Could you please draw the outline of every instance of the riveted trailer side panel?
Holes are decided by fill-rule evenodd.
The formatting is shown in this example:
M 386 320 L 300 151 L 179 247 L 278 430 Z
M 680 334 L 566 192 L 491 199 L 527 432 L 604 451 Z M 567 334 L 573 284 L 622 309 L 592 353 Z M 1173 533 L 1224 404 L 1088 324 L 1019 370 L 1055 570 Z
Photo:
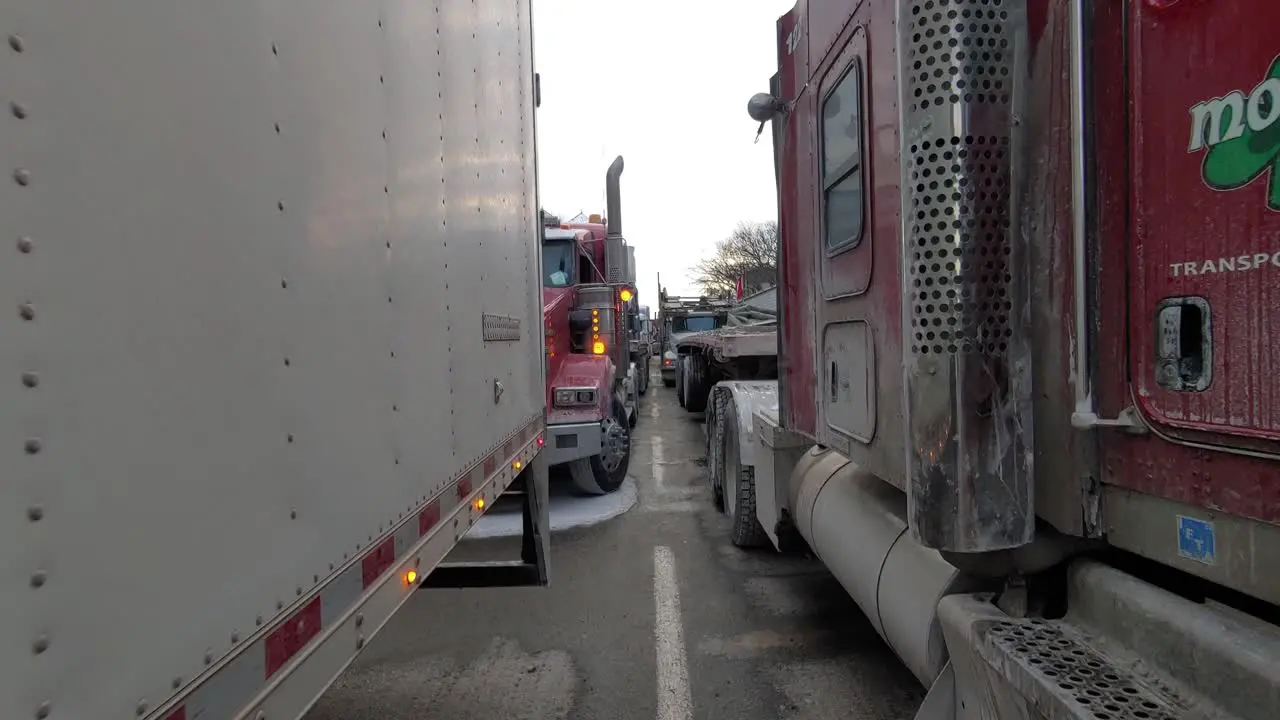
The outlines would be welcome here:
M 0 129 L 5 174 L 0 192 L 0 297 L 0 508 L 0 704 L 17 717 L 128 717 L 150 715 L 197 683 L 268 684 L 317 632 L 342 618 L 329 597 L 374 599 L 378 579 L 430 536 L 432 562 L 469 527 L 468 497 L 510 481 L 501 464 L 529 456 L 542 425 L 543 384 L 529 2 L 274 0 L 66 3 L 15 0 L 0 7 L 0 90 L 8 110 Z M 242 694 L 222 693 L 229 703 L 201 717 L 231 717 Z M 266 660 L 240 663 L 256 647 Z

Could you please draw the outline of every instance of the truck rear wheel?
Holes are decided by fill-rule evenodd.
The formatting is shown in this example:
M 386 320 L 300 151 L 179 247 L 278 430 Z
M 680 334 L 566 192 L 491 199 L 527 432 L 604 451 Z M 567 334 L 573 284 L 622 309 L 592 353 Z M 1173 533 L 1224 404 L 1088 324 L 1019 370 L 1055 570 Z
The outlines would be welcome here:
M 693 355 L 689 357 L 685 373 L 684 408 L 690 412 L 701 412 L 705 411 L 711 388 L 711 377 L 712 373 L 710 365 L 705 356 L 701 355 Z
M 768 538 L 757 518 L 755 504 L 754 468 L 741 466 L 736 404 L 731 395 L 726 400 L 718 417 L 722 432 L 723 453 L 721 460 L 723 489 L 722 493 L 724 510 L 732 522 L 731 543 L 740 548 L 758 547 L 767 544 Z
M 713 396 L 708 406 L 705 425 L 706 441 L 706 454 L 708 461 L 708 477 L 715 509 L 724 513 L 723 472 L 724 443 L 723 438 L 724 429 L 722 420 L 726 393 L 722 391 Z
M 594 456 L 573 461 L 569 465 L 570 474 L 576 489 L 584 495 L 601 495 L 615 492 L 624 481 L 629 467 L 631 439 L 627 412 L 621 399 L 615 394 L 612 404 L 612 414 L 602 421 L 602 452 Z
M 686 371 L 687 357 L 681 357 L 677 360 L 676 367 L 675 389 L 678 403 L 681 408 L 685 408 Z

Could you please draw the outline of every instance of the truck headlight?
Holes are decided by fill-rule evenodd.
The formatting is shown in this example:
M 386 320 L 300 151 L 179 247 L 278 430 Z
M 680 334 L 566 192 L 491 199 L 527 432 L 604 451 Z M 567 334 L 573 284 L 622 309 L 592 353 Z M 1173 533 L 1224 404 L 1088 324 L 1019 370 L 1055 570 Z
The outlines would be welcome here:
M 554 390 L 554 405 L 562 407 L 585 406 L 595 405 L 596 401 L 596 392 L 594 388 L 558 388 Z

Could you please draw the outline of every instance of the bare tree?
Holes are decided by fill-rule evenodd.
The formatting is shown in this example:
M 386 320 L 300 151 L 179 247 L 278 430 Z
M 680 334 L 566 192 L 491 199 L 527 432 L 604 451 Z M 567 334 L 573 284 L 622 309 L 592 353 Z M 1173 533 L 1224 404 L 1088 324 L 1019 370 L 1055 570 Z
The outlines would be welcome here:
M 719 241 L 712 256 L 699 262 L 693 269 L 693 281 L 707 295 L 723 295 L 732 294 L 740 277 L 746 277 L 747 293 L 764 283 L 760 279 L 763 275 L 769 284 L 776 283 L 778 240 L 777 222 L 740 222 L 729 236 Z

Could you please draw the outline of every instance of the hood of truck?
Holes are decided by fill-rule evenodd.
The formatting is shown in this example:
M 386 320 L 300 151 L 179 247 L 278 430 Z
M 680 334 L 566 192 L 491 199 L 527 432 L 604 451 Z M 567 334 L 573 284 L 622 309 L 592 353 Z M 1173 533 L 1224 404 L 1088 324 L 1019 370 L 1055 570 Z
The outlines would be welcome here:
M 666 340 L 666 350 L 673 353 L 679 341 L 686 337 L 696 334 L 704 331 L 695 331 L 689 332 L 669 333 Z
M 573 292 L 573 287 L 557 288 L 551 288 L 543 287 L 542 294 L 544 315 L 551 311 L 561 302 L 568 301 L 565 299 L 571 299 Z
M 612 360 L 607 356 L 580 354 L 568 354 L 548 378 L 547 397 L 547 423 L 552 424 L 589 422 L 602 420 L 610 411 L 614 371 Z M 554 390 L 558 388 L 594 388 L 597 393 L 597 404 L 590 406 L 557 407 L 554 403 Z

